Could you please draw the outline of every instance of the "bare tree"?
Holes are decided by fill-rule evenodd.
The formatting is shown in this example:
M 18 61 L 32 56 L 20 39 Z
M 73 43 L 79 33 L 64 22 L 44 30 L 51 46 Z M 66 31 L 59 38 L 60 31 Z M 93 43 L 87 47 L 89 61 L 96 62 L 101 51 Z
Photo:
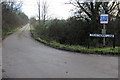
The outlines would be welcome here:
M 47 13 L 48 15 L 48 5 L 46 1 L 43 1 L 42 6 L 42 17 L 44 25 L 45 23 L 45 22 L 48 16 Z
M 23 2 L 21 1 L 18 2 L 14 0 L 4 0 L 0 2 L 3 4 L 7 4 L 6 7 L 7 9 L 8 7 L 12 10 L 10 11 L 15 11 L 20 10 L 21 6 L 22 8 Z
M 39 24 L 40 24 L 41 14 L 41 4 L 40 0 L 38 0 L 37 4 L 38 8 L 38 12 L 39 16 L 38 15 L 39 20 Z
M 103 9 L 107 15 L 108 13 L 109 15 L 110 16 L 115 16 L 110 13 L 114 12 L 116 9 L 117 5 L 120 5 L 120 4 L 116 2 L 112 2 L 110 6 L 109 3 L 111 2 L 94 2 L 96 1 L 90 2 L 81 2 L 81 0 L 70 0 L 69 4 L 71 4 L 75 6 L 76 8 L 77 17 L 80 18 L 81 18 L 88 21 L 88 23 L 89 21 L 91 25 L 92 23 L 91 31 L 97 28 L 96 26 L 100 25 L 99 24 L 99 17 L 100 9 Z M 97 30 L 96 32 L 98 32 Z

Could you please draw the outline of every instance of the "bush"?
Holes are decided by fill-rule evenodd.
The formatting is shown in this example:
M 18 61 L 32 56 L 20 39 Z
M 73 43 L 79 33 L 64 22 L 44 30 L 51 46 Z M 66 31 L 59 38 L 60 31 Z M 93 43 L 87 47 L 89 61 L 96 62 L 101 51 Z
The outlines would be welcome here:
M 72 18 L 70 18 L 67 20 L 60 20 L 56 19 L 49 21 L 49 23 L 45 25 L 42 26 L 37 24 L 38 23 L 34 24 L 33 24 L 36 30 L 36 32 L 39 36 L 40 37 L 43 39 L 47 40 L 48 41 L 54 41 L 58 42 L 62 44 L 67 44 L 72 45 L 76 44 L 77 45 L 87 45 L 86 41 L 87 42 L 88 33 L 87 29 L 88 30 L 86 25 L 85 24 L 87 23 L 81 20 L 75 20 L 77 19 L 70 17 Z
M 39 36 L 40 37 L 45 40 L 53 42 L 57 42 L 61 44 L 73 45 L 77 45 L 88 46 L 88 42 L 90 42 L 90 46 L 95 47 L 103 47 L 103 38 L 90 38 L 90 41 L 88 41 L 88 37 L 90 32 L 94 33 L 95 32 L 99 34 L 101 33 L 102 25 L 101 28 L 99 24 L 99 26 L 96 26 L 96 29 L 92 31 L 91 27 L 92 25 L 86 21 L 79 19 L 76 17 L 70 17 L 69 19 L 65 20 L 60 20 L 56 19 L 48 21 L 47 21 L 48 23 L 44 25 L 42 24 L 39 25 L 37 21 L 34 25 L 36 29 L 36 32 Z M 117 45 L 119 45 L 119 30 L 117 26 L 115 30 L 113 26 L 116 26 L 112 23 L 110 23 L 106 26 L 107 28 L 107 33 L 109 34 L 113 34 L 116 30 L 117 34 L 116 39 Z M 112 47 L 113 43 L 113 38 L 106 38 L 106 42 L 107 46 Z
M 6 34 L 6 33 L 10 32 L 14 30 L 19 27 L 28 23 L 28 18 L 24 13 L 19 10 L 15 9 L 17 8 L 12 6 L 16 6 L 15 5 L 18 6 L 17 3 L 13 2 L 9 2 L 9 4 L 6 0 L 5 2 L 2 2 L 2 26 L 3 38 Z M 10 5 L 11 4 L 12 4 L 14 5 Z

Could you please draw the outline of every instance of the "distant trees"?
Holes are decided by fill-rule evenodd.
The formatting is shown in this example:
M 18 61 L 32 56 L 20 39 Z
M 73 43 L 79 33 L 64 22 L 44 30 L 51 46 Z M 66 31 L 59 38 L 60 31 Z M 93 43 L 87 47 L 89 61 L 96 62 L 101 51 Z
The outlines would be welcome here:
M 30 24 L 35 24 L 36 22 L 35 16 L 34 18 L 33 16 L 30 20 Z
M 45 24 L 45 22 L 48 16 L 48 5 L 47 1 L 43 1 L 41 5 L 41 3 L 40 0 L 38 0 L 37 3 L 38 8 L 38 12 L 39 16 L 38 14 L 39 22 L 40 25 L 40 21 L 43 21 L 43 24 Z
M 39 25 L 40 24 L 41 16 L 41 5 L 40 0 L 38 0 L 37 3 L 38 8 L 38 12 L 39 16 L 38 14 L 39 21 Z
M 42 6 L 42 17 L 44 25 L 45 23 L 45 22 L 48 16 L 47 13 L 48 15 L 48 5 L 46 1 L 43 1 Z
M 22 2 L 15 2 L 12 0 L 7 0 L 9 1 L 5 1 L 1 2 L 2 6 L 2 25 L 3 33 L 6 32 L 8 32 L 22 25 L 24 25 L 28 23 L 28 17 L 22 12 L 20 8 L 21 8 L 22 4 Z

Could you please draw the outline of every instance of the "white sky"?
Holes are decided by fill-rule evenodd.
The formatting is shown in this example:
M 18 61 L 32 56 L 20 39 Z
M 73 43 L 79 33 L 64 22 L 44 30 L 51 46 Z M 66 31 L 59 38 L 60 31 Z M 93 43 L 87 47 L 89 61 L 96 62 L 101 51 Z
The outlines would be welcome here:
M 69 0 L 46 0 L 49 6 L 48 11 L 48 15 L 52 17 L 49 18 L 53 18 L 66 19 L 70 16 L 72 12 L 69 10 L 73 9 L 73 6 L 69 4 L 64 4 L 67 2 L 69 2 Z M 22 6 L 23 12 L 26 12 L 24 13 L 30 17 L 28 18 L 33 17 L 37 17 L 38 13 L 37 2 L 37 0 L 22 0 L 23 2 L 23 8 Z M 41 5 L 43 1 L 44 0 L 41 0 Z

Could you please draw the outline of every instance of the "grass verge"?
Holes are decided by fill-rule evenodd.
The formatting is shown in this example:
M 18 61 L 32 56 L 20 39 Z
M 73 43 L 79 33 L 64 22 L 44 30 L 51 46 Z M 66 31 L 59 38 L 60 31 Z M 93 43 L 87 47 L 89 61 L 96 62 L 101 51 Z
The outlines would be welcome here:
M 33 38 L 38 41 L 54 48 L 55 48 L 68 51 L 79 52 L 86 54 L 96 54 L 109 55 L 114 55 L 118 56 L 120 53 L 120 47 L 112 48 L 113 47 L 103 48 L 89 48 L 89 49 L 85 47 L 77 45 L 66 45 L 55 42 L 49 42 L 45 40 L 44 40 L 39 37 L 38 36 L 35 32 L 35 30 L 33 26 L 30 26 L 30 30 Z
M 2 32 L 2 39 L 5 39 L 7 36 L 12 34 L 17 31 L 21 28 L 22 28 L 22 26 L 25 26 L 23 25 L 18 27 L 7 32 Z
M 19 28 L 16 28 L 16 29 L 6 32 L 1 33 L 4 35 L 2 35 L 2 39 L 6 39 L 4 38 L 11 34 L 17 31 Z

